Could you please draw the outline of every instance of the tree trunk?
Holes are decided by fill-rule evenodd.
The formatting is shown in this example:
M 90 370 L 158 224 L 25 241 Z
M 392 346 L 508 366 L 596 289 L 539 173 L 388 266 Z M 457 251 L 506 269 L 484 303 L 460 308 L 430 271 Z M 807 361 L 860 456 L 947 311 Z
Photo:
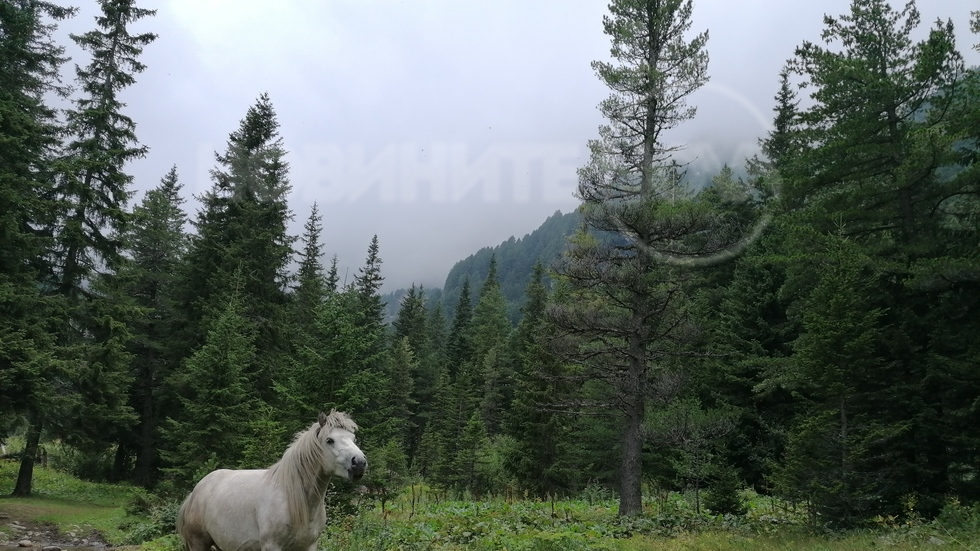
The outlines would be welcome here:
M 17 497 L 27 497 L 31 496 L 33 474 L 34 466 L 38 451 L 42 425 L 41 417 L 38 412 L 32 411 L 30 415 L 30 422 L 25 439 L 25 448 L 22 456 L 19 470 L 12 496 Z
M 643 442 L 642 427 L 645 410 L 643 379 L 643 359 L 634 356 L 629 371 L 624 375 L 623 398 L 625 403 L 620 482 L 620 493 L 619 516 L 634 516 L 642 513 L 642 448 Z
M 148 383 L 142 398 L 142 409 L 140 429 L 139 446 L 134 471 L 134 483 L 147 489 L 153 484 L 153 469 L 156 463 L 157 454 L 155 443 L 156 418 L 154 407 L 151 383 Z

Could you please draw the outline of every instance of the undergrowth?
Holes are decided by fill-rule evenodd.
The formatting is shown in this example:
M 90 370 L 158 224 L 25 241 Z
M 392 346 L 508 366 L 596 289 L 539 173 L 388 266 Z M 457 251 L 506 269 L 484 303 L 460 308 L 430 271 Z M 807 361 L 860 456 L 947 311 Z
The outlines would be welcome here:
M 593 487 L 578 498 L 554 501 L 527 499 L 452 500 L 417 483 L 388 501 L 384 508 L 369 496 L 357 491 L 332 493 L 328 521 L 317 551 L 336 551 L 352 549 L 418 551 L 493 550 L 526 551 L 605 550 L 609 551 L 732 550 L 846 551 L 879 548 L 899 551 L 917 549 L 980 551 L 980 505 L 965 506 L 951 499 L 936 519 L 924 520 L 915 513 L 914 499 L 908 499 L 905 513 L 900 517 L 878 517 L 870 528 L 845 532 L 831 532 L 813 526 L 805 508 L 744 491 L 745 515 L 696 514 L 692 497 L 676 493 L 660 493 L 646 502 L 642 516 L 619 518 L 614 493 Z M 23 520 L 54 523 L 66 530 L 81 525 L 101 532 L 111 544 L 140 545 L 140 551 L 179 551 L 182 547 L 172 525 L 180 502 L 171 497 L 163 498 L 129 486 L 85 482 L 47 467 L 35 470 L 35 497 L 24 499 L 0 498 L 0 510 L 21 507 L 20 513 L 34 515 Z M 0 495 L 11 493 L 16 474 L 16 462 L 0 461 Z

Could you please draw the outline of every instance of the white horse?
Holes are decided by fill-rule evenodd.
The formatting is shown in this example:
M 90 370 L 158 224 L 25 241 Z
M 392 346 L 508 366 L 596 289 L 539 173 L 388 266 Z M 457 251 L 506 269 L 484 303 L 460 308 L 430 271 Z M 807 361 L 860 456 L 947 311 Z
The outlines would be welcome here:
M 279 461 L 267 469 L 241 470 L 220 469 L 207 474 L 186 498 L 177 514 L 176 527 L 188 551 L 209 551 L 212 545 L 220 551 L 315 551 L 317 540 L 326 522 L 324 498 L 329 479 L 332 475 L 358 481 L 367 469 L 366 458 L 355 442 L 356 425 L 347 414 L 333 410 L 327 415 L 321 412 L 318 419 L 308 430 L 298 433 Z

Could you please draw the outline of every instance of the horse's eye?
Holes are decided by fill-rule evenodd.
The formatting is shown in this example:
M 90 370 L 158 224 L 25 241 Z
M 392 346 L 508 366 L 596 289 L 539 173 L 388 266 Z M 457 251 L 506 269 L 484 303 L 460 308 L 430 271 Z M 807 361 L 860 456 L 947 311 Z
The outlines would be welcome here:
M 326 442 L 331 445 L 334 444 L 334 439 L 332 438 L 328 438 Z

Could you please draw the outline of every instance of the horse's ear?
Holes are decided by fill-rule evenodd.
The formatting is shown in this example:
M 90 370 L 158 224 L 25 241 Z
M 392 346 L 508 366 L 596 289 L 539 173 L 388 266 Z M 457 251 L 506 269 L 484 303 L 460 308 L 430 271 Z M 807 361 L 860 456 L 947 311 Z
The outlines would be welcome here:
M 322 410 L 319 414 L 318 418 L 319 426 L 322 427 L 324 426 L 327 420 L 327 416 Z

